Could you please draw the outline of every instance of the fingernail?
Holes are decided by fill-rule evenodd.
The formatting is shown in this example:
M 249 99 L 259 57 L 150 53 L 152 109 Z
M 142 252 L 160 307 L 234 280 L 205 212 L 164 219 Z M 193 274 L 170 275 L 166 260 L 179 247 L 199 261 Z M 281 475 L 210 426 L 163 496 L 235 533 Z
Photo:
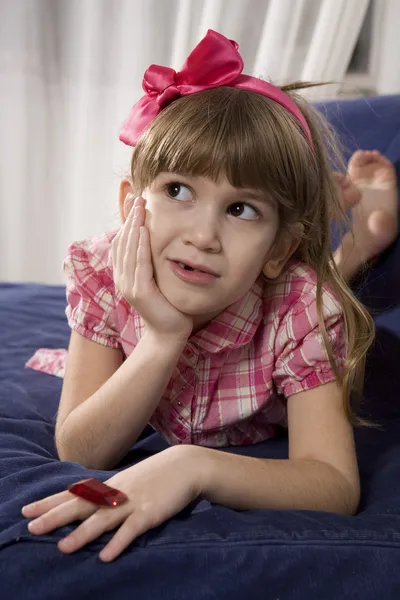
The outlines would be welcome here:
M 28 527 L 29 531 L 34 532 L 32 533 L 40 534 L 40 533 L 42 529 L 41 524 L 39 521 L 36 520 L 29 522 Z
M 34 504 L 29 504 L 22 507 L 22 513 L 25 514 L 29 514 L 34 508 Z
M 71 550 L 73 546 L 73 541 L 68 538 L 62 538 L 64 539 L 60 540 L 59 545 L 65 550 Z

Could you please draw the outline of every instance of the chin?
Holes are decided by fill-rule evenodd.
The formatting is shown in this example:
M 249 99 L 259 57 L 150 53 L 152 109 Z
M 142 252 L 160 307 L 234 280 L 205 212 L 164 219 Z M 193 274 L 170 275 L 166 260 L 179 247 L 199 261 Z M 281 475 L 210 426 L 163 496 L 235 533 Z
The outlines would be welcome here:
M 219 306 L 212 302 L 209 293 L 202 293 L 196 290 L 183 290 L 176 286 L 173 290 L 169 289 L 165 291 L 160 287 L 162 293 L 175 308 L 181 312 L 191 317 L 207 318 L 209 314 L 211 319 L 216 315 L 223 310 L 223 307 L 219 308 Z
M 166 296 L 169 302 L 178 310 L 183 313 L 192 317 L 205 315 L 205 314 L 213 312 L 215 314 L 218 309 L 212 309 L 208 302 L 201 301 L 201 298 L 196 298 L 194 293 L 193 296 L 195 297 L 190 297 L 189 294 L 179 294 L 175 293 Z

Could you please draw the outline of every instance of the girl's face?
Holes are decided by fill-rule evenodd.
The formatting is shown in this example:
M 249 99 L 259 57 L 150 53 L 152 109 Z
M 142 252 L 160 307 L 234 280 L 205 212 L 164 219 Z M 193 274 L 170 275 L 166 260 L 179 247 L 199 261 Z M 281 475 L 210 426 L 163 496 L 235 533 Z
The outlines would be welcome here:
M 225 178 L 216 183 L 210 179 L 197 176 L 186 176 L 170 173 L 160 173 L 153 182 L 142 194 L 146 201 L 147 217 L 146 221 L 150 234 L 155 279 L 162 293 L 181 312 L 191 315 L 197 330 L 227 307 L 242 298 L 253 285 L 269 259 L 276 261 L 279 257 L 271 257 L 278 230 L 278 217 L 276 209 L 265 194 L 255 190 L 233 188 Z

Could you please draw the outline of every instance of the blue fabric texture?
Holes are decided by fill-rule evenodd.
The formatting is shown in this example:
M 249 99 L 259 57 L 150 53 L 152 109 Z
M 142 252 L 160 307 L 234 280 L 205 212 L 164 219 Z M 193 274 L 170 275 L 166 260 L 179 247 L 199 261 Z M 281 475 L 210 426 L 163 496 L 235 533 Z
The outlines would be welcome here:
M 360 429 L 355 432 L 362 483 L 362 498 L 358 516 L 350 517 L 307 511 L 236 511 L 204 502 L 192 506 L 164 525 L 143 535 L 115 562 L 103 565 L 96 556 L 111 534 L 105 535 L 74 555 L 61 555 L 55 543 L 72 528 L 66 527 L 42 538 L 30 535 L 20 512 L 22 505 L 66 488 L 69 483 L 92 476 L 104 479 L 111 473 L 88 470 L 76 464 L 58 462 L 54 445 L 54 423 L 61 387 L 59 379 L 23 368 L 37 347 L 67 347 L 69 332 L 64 314 L 65 291 L 62 287 L 0 284 L 0 598 L 10 600 L 82 600 L 98 598 L 147 600 L 160 599 L 199 599 L 238 600 L 249 599 L 311 600 L 338 599 L 367 600 L 398 600 L 400 596 L 400 348 L 400 244 L 398 240 L 373 269 L 357 281 L 358 292 L 376 314 L 377 341 L 368 359 L 364 413 L 381 424 L 381 429 Z M 321 108 L 340 132 L 350 151 L 357 147 L 381 149 L 392 160 L 400 160 L 400 96 L 328 103 Z M 287 438 L 280 438 L 250 447 L 236 448 L 228 451 L 262 457 L 287 458 Z M 150 434 L 139 441 L 120 466 L 131 465 L 166 446 L 158 434 Z

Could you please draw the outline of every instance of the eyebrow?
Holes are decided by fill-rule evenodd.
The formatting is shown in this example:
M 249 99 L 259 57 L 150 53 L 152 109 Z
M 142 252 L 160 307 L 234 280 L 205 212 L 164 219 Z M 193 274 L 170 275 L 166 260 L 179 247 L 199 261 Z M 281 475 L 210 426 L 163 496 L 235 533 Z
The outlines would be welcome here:
M 263 192 L 259 192 L 247 189 L 237 188 L 236 187 L 237 194 L 243 196 L 241 197 L 245 197 L 257 200 L 262 200 L 266 198 L 266 194 Z
M 236 188 L 237 195 L 242 199 L 249 199 L 257 201 L 262 202 L 272 207 L 276 206 L 273 200 L 267 192 L 262 190 L 258 191 L 244 188 Z

